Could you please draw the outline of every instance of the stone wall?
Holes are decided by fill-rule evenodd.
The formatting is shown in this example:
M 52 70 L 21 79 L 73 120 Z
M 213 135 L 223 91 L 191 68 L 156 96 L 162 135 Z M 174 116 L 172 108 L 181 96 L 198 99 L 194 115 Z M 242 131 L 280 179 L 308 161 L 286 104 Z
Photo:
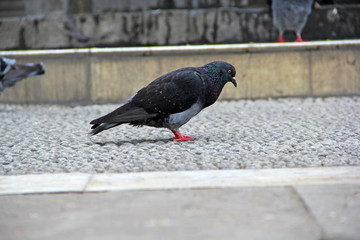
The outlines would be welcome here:
M 187 66 L 201 66 L 211 61 L 222 60 L 232 63 L 237 70 L 236 77 L 238 88 L 226 85 L 219 99 L 251 99 L 272 97 L 360 95 L 360 40 L 341 41 L 326 41 L 310 42 L 299 44 L 245 44 L 227 45 L 144 47 L 138 48 L 104 48 L 79 49 L 0 52 L 5 56 L 16 59 L 18 63 L 43 62 L 46 69 L 46 74 L 29 78 L 16 84 L 16 86 L 6 89 L 0 96 L 0 103 L 88 103 L 115 102 L 129 98 L 137 91 L 162 74 Z
M 264 0 L 250 1 L 244 0 L 210 1 L 185 1 L 162 1 L 158 0 L 142 1 L 102 1 L 76 0 L 78 1 L 26 0 L 26 11 L 29 16 L 21 18 L 0 18 L 0 50 L 29 49 L 103 47 L 197 44 L 240 43 L 255 42 L 271 42 L 276 40 L 278 32 L 272 23 L 272 15 Z M 323 7 L 314 9 L 303 31 L 303 38 L 309 40 L 344 39 L 360 38 L 360 5 L 338 5 L 335 12 L 333 7 Z M 295 33 L 288 33 L 284 36 L 292 41 L 295 37 Z

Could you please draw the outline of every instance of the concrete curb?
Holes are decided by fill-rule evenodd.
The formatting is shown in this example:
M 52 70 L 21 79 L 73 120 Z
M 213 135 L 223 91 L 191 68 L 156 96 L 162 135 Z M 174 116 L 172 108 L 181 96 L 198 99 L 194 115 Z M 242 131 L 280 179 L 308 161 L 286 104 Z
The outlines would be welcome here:
M 0 195 L 23 194 L 62 193 L 74 192 L 79 193 L 93 192 L 116 191 L 157 190 L 185 189 L 208 188 L 249 187 L 284 186 L 307 185 L 338 184 L 360 184 L 360 167 L 356 166 L 352 167 L 307 168 L 269 169 L 233 170 L 209 171 L 188 171 L 166 172 L 148 172 L 134 173 L 112 174 L 84 174 L 80 173 L 58 174 L 27 175 L 9 176 L 0 176 Z

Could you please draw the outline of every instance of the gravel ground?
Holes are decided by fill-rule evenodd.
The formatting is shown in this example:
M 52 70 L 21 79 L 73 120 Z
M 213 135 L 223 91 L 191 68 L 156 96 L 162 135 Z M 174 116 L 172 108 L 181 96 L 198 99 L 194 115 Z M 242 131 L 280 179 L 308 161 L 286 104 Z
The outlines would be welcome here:
M 87 134 L 90 129 L 89 121 L 118 107 L 118 105 L 71 106 L 45 105 L 0 105 L 1 124 L 0 129 L 0 175 L 66 172 L 85 172 L 89 173 L 104 172 L 114 173 L 121 172 L 193 170 L 204 169 L 274 168 L 293 167 L 342 166 L 360 165 L 360 97 L 339 97 L 337 98 L 294 98 L 282 99 L 226 101 L 219 102 L 204 110 L 181 128 L 181 133 L 195 137 L 195 142 L 178 142 L 168 141 L 172 134 L 169 130 L 146 127 L 137 128 L 127 125 L 120 126 L 91 137 Z

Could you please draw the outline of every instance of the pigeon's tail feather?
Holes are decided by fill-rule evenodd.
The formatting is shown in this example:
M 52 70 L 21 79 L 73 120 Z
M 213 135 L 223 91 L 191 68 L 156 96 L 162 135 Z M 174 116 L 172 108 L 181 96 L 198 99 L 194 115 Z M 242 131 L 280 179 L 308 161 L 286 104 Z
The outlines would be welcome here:
M 133 107 L 129 104 L 125 104 L 125 105 L 106 115 L 97 119 L 91 121 L 90 124 L 93 124 L 92 129 L 93 129 L 90 134 L 94 135 L 102 131 L 116 126 L 122 124 L 126 123 L 130 123 L 140 125 L 147 120 L 152 117 L 156 116 L 156 114 L 147 113 L 145 109 L 137 107 Z
M 97 124 L 92 126 L 92 130 L 93 129 L 90 133 L 91 135 L 95 135 L 103 131 L 104 130 L 111 128 L 119 124 L 114 124 L 100 123 L 102 124 Z
M 121 113 L 116 113 L 107 120 L 106 123 L 127 123 L 136 122 L 140 121 L 140 122 L 152 117 L 156 116 L 158 114 L 151 114 L 147 112 L 146 111 L 145 109 L 141 108 L 133 108 Z

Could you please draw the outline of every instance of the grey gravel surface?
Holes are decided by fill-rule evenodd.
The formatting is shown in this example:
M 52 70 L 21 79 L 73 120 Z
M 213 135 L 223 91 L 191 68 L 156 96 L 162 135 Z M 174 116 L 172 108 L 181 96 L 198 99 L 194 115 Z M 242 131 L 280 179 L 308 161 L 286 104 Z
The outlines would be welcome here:
M 119 106 L 115 104 L 86 106 L 32 105 L 0 105 L 0 175 L 65 172 L 110 173 L 127 172 L 220 169 L 301 167 L 336 166 L 360 165 L 360 97 L 334 97 L 332 98 L 299 98 L 227 101 L 218 102 L 200 113 L 180 129 L 183 134 L 195 137 L 195 142 L 174 142 L 169 140 L 173 133 L 165 129 L 124 125 L 105 131 L 91 138 L 88 134 L 91 120 L 111 111 Z

